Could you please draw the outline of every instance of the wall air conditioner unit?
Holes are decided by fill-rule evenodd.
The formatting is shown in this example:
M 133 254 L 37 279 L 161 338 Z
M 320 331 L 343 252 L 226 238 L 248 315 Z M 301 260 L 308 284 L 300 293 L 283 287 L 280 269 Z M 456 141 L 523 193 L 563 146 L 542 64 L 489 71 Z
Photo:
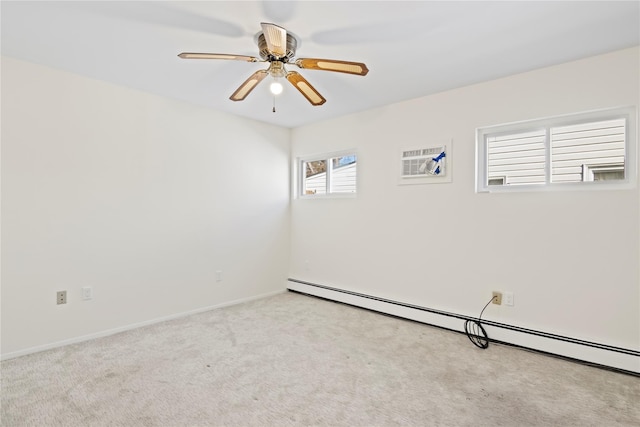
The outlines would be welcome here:
M 450 164 L 448 145 L 426 146 L 422 147 L 402 149 L 400 153 L 400 184 L 418 184 L 436 182 L 451 182 L 448 164 Z

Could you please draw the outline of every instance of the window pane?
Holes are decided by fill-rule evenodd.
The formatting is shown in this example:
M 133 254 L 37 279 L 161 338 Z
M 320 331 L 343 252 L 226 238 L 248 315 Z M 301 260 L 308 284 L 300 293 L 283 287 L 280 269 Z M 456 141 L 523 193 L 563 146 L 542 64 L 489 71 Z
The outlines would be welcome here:
M 624 179 L 625 141 L 625 119 L 620 119 L 603 121 L 551 128 L 551 138 L 552 182 L 571 182 L 590 181 L 608 179 Z M 606 179 L 604 173 L 613 171 L 617 173 L 606 173 Z
M 492 186 L 495 185 L 505 185 L 506 183 L 506 177 L 502 176 L 503 177 L 493 177 L 488 179 L 488 185 Z
M 487 137 L 487 153 L 488 157 L 487 180 L 487 185 L 545 184 L 545 139 L 546 131 L 542 129 L 528 132 L 504 135 L 495 135 Z
M 617 171 L 611 170 L 607 170 L 609 171 L 593 171 L 594 179 L 594 181 L 607 180 L 617 180 L 624 179 L 624 171 L 622 170 Z
M 331 185 L 331 193 L 356 193 L 356 174 L 357 160 L 355 155 L 348 155 L 346 156 L 336 157 L 331 159 L 332 170 L 330 175 Z
M 326 194 L 327 164 L 327 160 L 317 160 L 319 161 L 304 162 L 305 177 L 303 183 L 303 194 L 307 195 L 314 194 Z

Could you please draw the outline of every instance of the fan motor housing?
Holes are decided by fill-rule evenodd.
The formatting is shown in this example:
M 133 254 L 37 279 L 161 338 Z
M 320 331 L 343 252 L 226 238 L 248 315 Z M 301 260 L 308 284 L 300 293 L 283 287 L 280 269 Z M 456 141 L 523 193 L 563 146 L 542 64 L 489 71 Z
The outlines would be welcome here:
M 291 33 L 287 32 L 287 37 L 286 52 L 284 56 L 280 58 L 276 58 L 271 55 L 267 46 L 266 40 L 263 32 L 258 32 L 255 36 L 256 43 L 258 44 L 259 52 L 261 58 L 267 61 L 278 60 L 286 63 L 287 62 L 294 57 L 297 48 L 299 44 L 299 41 L 297 37 Z

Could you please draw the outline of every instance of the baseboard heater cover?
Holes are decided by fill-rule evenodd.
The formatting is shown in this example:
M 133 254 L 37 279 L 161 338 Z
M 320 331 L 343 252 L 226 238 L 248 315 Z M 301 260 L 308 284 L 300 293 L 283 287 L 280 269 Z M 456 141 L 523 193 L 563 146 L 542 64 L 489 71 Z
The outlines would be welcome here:
M 601 366 L 640 376 L 640 351 L 607 345 L 515 326 L 483 319 L 482 323 L 491 341 L 504 343 Z M 290 290 L 331 300 L 447 329 L 459 332 L 464 332 L 464 320 L 477 318 L 396 301 L 337 288 L 289 278 L 287 288 Z

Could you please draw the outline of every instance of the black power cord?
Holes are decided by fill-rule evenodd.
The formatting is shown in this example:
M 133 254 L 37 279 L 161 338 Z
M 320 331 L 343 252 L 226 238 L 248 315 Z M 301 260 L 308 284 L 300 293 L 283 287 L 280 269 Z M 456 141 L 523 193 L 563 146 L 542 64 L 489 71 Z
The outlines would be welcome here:
M 497 296 L 493 296 L 489 301 L 483 308 L 477 321 L 469 319 L 465 321 L 464 328 L 467 336 L 473 344 L 482 349 L 488 348 L 489 344 L 489 339 L 487 334 L 481 323 L 480 323 L 482 315 L 484 311 L 487 307 Z

